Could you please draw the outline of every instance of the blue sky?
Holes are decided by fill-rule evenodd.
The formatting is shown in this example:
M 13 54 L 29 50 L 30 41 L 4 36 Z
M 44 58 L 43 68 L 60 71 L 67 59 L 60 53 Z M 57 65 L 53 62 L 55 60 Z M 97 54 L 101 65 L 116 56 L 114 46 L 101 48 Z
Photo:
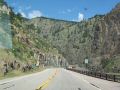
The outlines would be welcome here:
M 111 10 L 119 1 L 120 3 L 120 0 L 4 0 L 7 1 L 9 5 L 13 7 L 15 12 L 19 12 L 25 17 L 29 18 L 33 18 L 39 16 L 43 16 L 53 18 L 72 21 L 76 20 L 74 21 L 80 21 L 84 19 L 82 18 L 86 19 L 90 18 L 97 14 L 105 14 Z

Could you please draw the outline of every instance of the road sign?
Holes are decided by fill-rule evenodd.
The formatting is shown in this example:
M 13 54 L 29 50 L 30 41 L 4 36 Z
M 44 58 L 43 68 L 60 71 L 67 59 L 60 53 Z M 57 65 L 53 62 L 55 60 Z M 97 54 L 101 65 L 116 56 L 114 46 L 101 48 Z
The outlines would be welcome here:
M 88 64 L 88 59 L 85 59 L 85 64 Z

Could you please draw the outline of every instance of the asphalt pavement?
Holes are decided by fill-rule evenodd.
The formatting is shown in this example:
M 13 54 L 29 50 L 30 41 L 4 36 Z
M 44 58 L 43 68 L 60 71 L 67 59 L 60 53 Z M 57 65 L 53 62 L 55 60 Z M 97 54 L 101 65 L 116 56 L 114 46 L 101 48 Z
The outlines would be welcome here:
M 37 73 L 24 76 L 12 78 L 1 80 L 0 81 L 0 90 L 120 90 L 120 83 L 109 81 L 104 80 L 88 76 L 80 74 L 75 72 L 69 71 L 65 69 L 61 68 L 50 68 L 52 69 L 47 69 L 41 72 Z

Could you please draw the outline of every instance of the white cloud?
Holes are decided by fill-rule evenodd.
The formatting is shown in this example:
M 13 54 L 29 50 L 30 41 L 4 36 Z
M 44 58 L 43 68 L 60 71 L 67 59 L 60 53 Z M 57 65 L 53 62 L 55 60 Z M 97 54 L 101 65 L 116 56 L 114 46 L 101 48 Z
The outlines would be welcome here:
M 77 19 L 73 19 L 72 21 L 76 21 L 79 22 L 83 20 L 84 20 L 84 14 L 80 13 L 78 13 L 78 15 Z
M 84 14 L 80 13 L 78 15 L 78 20 L 79 22 L 83 20 L 84 18 Z
M 70 21 L 79 21 L 74 19 L 73 19 Z
M 24 17 L 26 17 L 26 14 L 23 12 L 21 12 L 21 15 Z
M 42 13 L 38 10 L 34 10 L 30 12 L 27 14 L 24 13 L 22 9 L 23 8 L 19 8 L 18 12 L 21 13 L 22 16 L 28 18 L 32 19 L 30 18 L 41 17 L 42 15 Z M 30 8 L 30 7 L 29 6 L 29 8 Z
M 17 11 L 19 11 L 19 14 L 20 12 L 23 17 L 27 17 L 27 15 L 23 12 L 21 8 Z
M 33 10 L 32 12 L 28 13 L 28 18 L 31 18 L 29 19 L 37 17 L 41 17 L 42 15 L 41 11 L 37 10 Z

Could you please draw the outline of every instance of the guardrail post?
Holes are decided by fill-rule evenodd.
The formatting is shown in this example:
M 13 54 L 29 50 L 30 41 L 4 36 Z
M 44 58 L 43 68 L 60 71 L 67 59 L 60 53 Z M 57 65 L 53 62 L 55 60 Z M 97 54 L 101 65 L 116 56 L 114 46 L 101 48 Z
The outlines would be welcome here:
M 108 75 L 106 73 L 105 75 L 106 81 L 108 79 Z
M 92 76 L 92 72 L 90 72 L 91 77 Z
M 101 72 L 100 74 L 100 79 L 101 77 Z
M 116 76 L 114 74 L 113 77 L 114 83 L 116 80 Z
M 94 73 L 95 75 L 96 78 L 96 72 Z
M 88 75 L 90 75 L 90 72 L 88 70 Z

